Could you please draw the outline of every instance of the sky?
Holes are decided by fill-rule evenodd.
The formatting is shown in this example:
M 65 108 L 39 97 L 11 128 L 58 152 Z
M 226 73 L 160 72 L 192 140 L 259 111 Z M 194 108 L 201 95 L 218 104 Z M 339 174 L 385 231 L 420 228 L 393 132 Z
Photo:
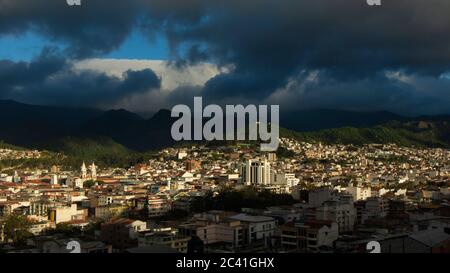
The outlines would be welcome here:
M 92 107 L 101 109 L 122 108 L 142 113 L 152 112 L 181 103 L 191 104 L 194 96 L 202 96 L 205 103 L 226 104 L 279 104 L 282 110 L 298 110 L 324 108 L 363 111 L 389 111 L 404 115 L 450 114 L 450 0 L 405 0 L 383 1 L 381 6 L 368 6 L 364 0 L 337 1 L 333 0 L 140 0 L 117 1 L 99 0 L 83 0 L 80 7 L 69 6 L 62 0 L 0 0 L 0 99 L 10 99 L 32 104 Z

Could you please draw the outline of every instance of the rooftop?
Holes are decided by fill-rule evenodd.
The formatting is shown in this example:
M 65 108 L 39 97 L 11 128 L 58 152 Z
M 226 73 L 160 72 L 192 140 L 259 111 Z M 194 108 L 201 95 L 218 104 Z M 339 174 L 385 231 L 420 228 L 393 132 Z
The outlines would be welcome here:
M 272 221 L 275 219 L 271 217 L 261 216 L 255 216 L 244 214 L 240 213 L 242 214 L 239 214 L 229 217 L 230 219 L 237 220 L 244 222 L 263 222 Z

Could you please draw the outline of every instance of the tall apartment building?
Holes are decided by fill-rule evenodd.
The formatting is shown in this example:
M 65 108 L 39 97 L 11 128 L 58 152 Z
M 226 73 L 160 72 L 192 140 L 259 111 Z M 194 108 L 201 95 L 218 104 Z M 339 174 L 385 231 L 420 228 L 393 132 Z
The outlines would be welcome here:
M 138 244 L 138 236 L 140 232 L 147 231 L 147 223 L 142 221 L 128 219 L 126 218 L 117 218 L 119 219 L 114 219 L 101 225 L 101 235 L 100 239 L 104 242 L 106 242 L 113 245 L 113 247 L 122 250 L 128 248 L 136 247 Z
M 269 161 L 266 159 L 249 159 L 241 169 L 241 177 L 243 178 L 243 182 L 247 185 L 267 185 L 271 184 L 271 167 Z
M 149 217 L 156 217 L 161 216 L 165 214 L 171 210 L 172 206 L 171 202 L 167 197 L 166 195 L 152 195 L 148 196 L 148 213 Z
M 334 241 L 338 239 L 338 225 L 334 222 L 323 220 L 309 220 L 301 222 L 289 222 L 280 227 L 281 233 L 281 244 L 284 249 L 289 250 L 306 250 L 310 252 L 318 252 L 321 247 L 332 247 Z
M 277 227 L 277 221 L 274 217 L 260 216 L 255 216 L 244 214 L 239 214 L 221 211 L 211 211 L 196 217 L 194 221 L 180 225 L 178 228 L 179 234 L 186 236 L 198 236 L 210 250 L 214 244 L 221 244 L 226 245 L 226 249 L 233 251 L 251 247 L 265 247 L 269 245 L 271 239 L 275 234 Z
M 356 210 L 351 196 L 347 196 L 343 195 L 336 198 L 332 200 L 325 201 L 322 206 L 318 207 L 316 210 L 316 219 L 321 220 L 328 220 L 337 223 L 339 228 L 339 233 L 343 233 L 353 231 L 356 219 Z
M 371 194 L 371 189 L 372 188 L 368 187 L 351 186 L 347 188 L 348 193 L 349 193 L 353 196 L 353 200 L 355 201 L 362 200 L 366 200 L 366 199 L 371 197 L 372 193 Z
M 389 210 L 389 204 L 388 199 L 376 197 L 372 197 L 365 200 L 361 200 L 357 201 L 355 205 L 357 212 L 357 220 L 358 224 L 364 224 L 366 220 L 370 219 L 375 218 L 385 217 Z

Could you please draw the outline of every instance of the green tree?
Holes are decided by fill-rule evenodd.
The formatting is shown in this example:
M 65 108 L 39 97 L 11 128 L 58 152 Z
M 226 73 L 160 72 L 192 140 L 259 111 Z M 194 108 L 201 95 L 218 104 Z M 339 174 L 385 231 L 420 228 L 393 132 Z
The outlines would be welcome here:
M 90 188 L 95 185 L 95 181 L 93 180 L 88 180 L 84 182 L 83 185 L 84 188 Z
M 101 226 L 104 221 L 99 219 L 96 220 L 91 222 L 83 229 L 83 235 L 84 235 L 91 238 L 95 238 L 95 231 L 99 231 L 101 228 Z
M 67 223 L 60 223 L 58 224 L 57 224 L 55 229 L 51 229 L 46 232 L 48 234 L 63 234 L 68 236 L 72 236 L 79 235 L 81 232 L 81 228 L 74 226 L 71 225 Z
M 84 182 L 83 185 L 84 188 L 90 188 L 96 184 L 99 185 L 103 185 L 104 183 L 104 181 L 96 180 L 88 180 Z
M 26 239 L 32 236 L 32 233 L 28 230 L 32 227 L 32 222 L 24 215 L 14 214 L 10 214 L 12 215 L 7 216 L 4 222 L 4 233 L 6 241 L 12 241 L 13 244 L 21 244 L 25 243 Z

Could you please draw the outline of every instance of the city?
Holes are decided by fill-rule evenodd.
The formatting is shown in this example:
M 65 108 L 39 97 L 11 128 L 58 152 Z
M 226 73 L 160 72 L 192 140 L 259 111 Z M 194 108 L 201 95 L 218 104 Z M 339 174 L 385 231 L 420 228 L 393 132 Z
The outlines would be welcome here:
M 403 271 L 426 262 L 407 254 L 428 254 L 430 268 L 445 260 L 450 251 L 450 0 L 441 0 L 126 0 L 0 0 L 0 254 L 14 269 L 95 270 L 83 260 L 89 260 L 103 272 L 123 266 L 126 273 L 141 266 L 146 272 L 160 266 L 180 272 L 283 272 L 307 270 L 306 264 L 324 271 L 374 269 L 382 273 L 395 264 Z
M 93 162 L 85 162 L 76 170 L 65 170 L 59 166 L 44 169 L 16 168 L 0 174 L 0 236 L 3 252 L 20 253 L 60 253 L 70 252 L 66 245 L 72 241 L 80 242 L 80 253 L 188 253 L 188 243 L 198 240 L 202 253 L 253 253 L 264 252 L 287 253 L 366 253 L 368 242 L 380 242 L 382 253 L 447 253 L 450 249 L 450 187 L 450 151 L 438 148 L 410 148 L 389 144 L 370 144 L 361 146 L 336 144 L 308 143 L 281 137 L 279 151 L 272 153 L 261 152 L 254 144 L 241 143 L 210 147 L 201 144 L 182 147 L 161 149 L 149 160 L 124 169 L 111 166 L 100 168 Z M 10 150 L 2 150 L 2 158 L 14 152 Z M 25 156 L 39 152 L 24 151 L 19 154 Z

